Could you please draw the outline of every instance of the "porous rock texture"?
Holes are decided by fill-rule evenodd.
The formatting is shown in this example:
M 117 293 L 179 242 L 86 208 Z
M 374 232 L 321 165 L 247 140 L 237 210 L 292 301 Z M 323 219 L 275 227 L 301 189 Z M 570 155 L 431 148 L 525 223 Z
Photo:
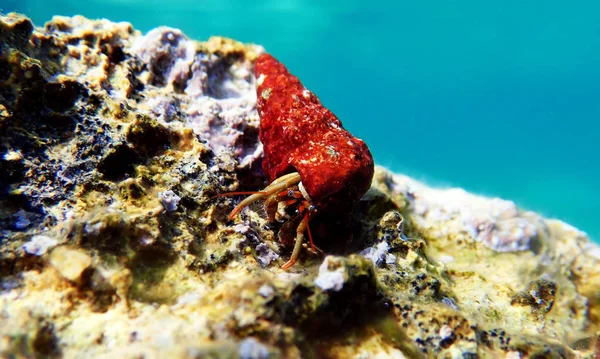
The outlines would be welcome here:
M 266 183 L 260 168 L 262 148 L 259 142 L 253 62 L 263 48 L 217 37 L 201 42 L 190 40 L 178 30 L 162 27 L 143 35 L 126 23 L 59 17 L 36 29 L 28 18 L 14 13 L 0 17 L 0 357 L 39 357 L 330 358 L 478 358 L 592 358 L 597 351 L 600 310 L 600 250 L 585 234 L 562 222 L 521 210 L 509 201 L 477 196 L 458 189 L 436 189 L 378 167 L 371 188 L 354 209 L 354 241 L 340 250 L 319 255 L 304 251 L 300 261 L 287 272 L 280 269 L 292 250 L 283 247 L 275 239 L 281 224 L 268 225 L 261 205 L 251 206 L 230 222 L 226 216 L 240 197 L 213 197 L 223 192 L 258 189 Z

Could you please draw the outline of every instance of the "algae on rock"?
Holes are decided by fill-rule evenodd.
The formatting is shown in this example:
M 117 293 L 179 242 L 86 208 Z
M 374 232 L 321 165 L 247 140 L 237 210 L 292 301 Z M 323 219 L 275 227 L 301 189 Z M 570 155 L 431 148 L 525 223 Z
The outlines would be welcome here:
M 354 209 L 355 240 L 324 256 L 304 253 L 299 263 L 287 272 L 278 269 L 291 252 L 276 242 L 278 225 L 268 225 L 260 205 L 246 210 L 233 222 L 226 217 L 237 199 L 214 195 L 235 190 L 254 190 L 266 184 L 259 167 L 263 149 L 259 141 L 253 62 L 263 48 L 217 37 L 201 42 L 190 40 L 180 30 L 162 27 L 143 35 L 127 23 L 58 17 L 37 29 L 28 18 L 14 13 L 0 17 L 0 352 L 2 356 L 50 357 L 199 357 L 240 358 L 501 357 L 591 357 L 597 352 L 600 311 L 600 249 L 581 232 L 564 223 L 520 210 L 510 201 L 476 196 L 459 189 L 436 189 L 378 167 L 371 189 Z

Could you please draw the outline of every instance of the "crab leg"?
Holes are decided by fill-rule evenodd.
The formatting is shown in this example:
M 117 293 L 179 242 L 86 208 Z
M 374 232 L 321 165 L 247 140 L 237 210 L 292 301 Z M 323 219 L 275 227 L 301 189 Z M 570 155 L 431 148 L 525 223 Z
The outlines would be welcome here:
M 304 238 L 304 232 L 307 228 L 308 230 L 309 213 L 307 213 L 300 224 L 297 229 L 295 243 L 294 248 L 292 254 L 290 258 L 281 268 L 281 269 L 285 270 L 289 268 L 295 264 L 299 256 Z
M 306 228 L 308 233 L 309 241 L 311 248 L 311 249 L 315 254 L 317 251 L 322 252 L 322 250 L 315 246 L 313 240 L 309 225 L 308 224 L 308 219 L 307 222 Z M 310 213 L 310 211 L 308 215 L 307 213 L 307 217 Z
M 276 179 L 262 191 L 255 193 L 241 201 L 232 211 L 229 216 L 230 221 L 245 207 L 256 201 L 273 194 L 281 191 L 287 188 L 300 182 L 300 175 L 296 172 L 282 176 Z
M 301 211 L 307 210 L 307 216 L 310 216 L 307 220 L 306 229 L 308 233 L 309 242 L 310 244 L 311 250 L 313 253 L 322 252 L 322 250 L 314 245 L 313 239 L 312 236 L 308 222 L 311 218 L 314 213 L 310 210 L 311 204 L 306 200 L 304 200 L 299 209 Z
M 272 186 L 280 183 L 283 182 L 289 183 L 289 187 L 290 186 L 299 182 L 300 180 L 300 176 L 298 172 L 293 172 L 288 174 L 287 174 L 273 180 L 270 185 L 265 188 L 265 190 L 269 189 Z
M 268 222 L 271 223 L 275 222 L 277 213 L 278 205 L 278 200 L 274 196 L 270 196 L 265 199 L 265 207 L 268 217 Z

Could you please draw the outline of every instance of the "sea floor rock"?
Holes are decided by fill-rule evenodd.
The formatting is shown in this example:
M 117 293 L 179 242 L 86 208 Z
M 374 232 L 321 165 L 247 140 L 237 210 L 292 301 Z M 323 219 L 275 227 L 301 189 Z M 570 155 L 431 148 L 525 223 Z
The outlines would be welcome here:
M 300 261 L 287 272 L 280 269 L 292 250 L 276 242 L 277 226 L 268 225 L 261 206 L 252 206 L 231 222 L 226 216 L 239 199 L 214 195 L 235 190 L 255 190 L 266 184 L 260 169 L 262 147 L 259 141 L 253 61 L 263 48 L 216 36 L 204 42 L 193 41 L 176 29 L 161 27 L 143 35 L 129 24 L 58 16 L 41 28 L 22 15 L 12 13 L 0 17 L 0 357 L 371 358 L 475 358 L 479 357 L 536 358 L 594 358 L 600 348 L 600 249 L 581 232 L 562 222 L 521 210 L 510 201 L 473 195 L 459 189 L 436 189 L 378 166 L 371 188 L 354 210 L 355 241 L 337 252 L 320 255 L 304 251 Z

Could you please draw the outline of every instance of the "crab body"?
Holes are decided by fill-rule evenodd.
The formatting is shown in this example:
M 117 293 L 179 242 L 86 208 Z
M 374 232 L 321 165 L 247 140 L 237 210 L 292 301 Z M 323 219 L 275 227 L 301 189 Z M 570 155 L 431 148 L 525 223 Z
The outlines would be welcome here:
M 257 80 L 257 106 L 260 118 L 260 139 L 264 147 L 263 170 L 270 182 L 290 172 L 299 172 L 303 185 L 314 204 L 322 212 L 338 211 L 345 212 L 370 188 L 374 170 L 373 158 L 366 144 L 343 128 L 341 121 L 329 110 L 323 106 L 318 98 L 310 91 L 278 61 L 270 55 L 264 54 L 257 59 L 255 66 L 255 73 Z
M 255 62 L 255 74 L 257 82 L 257 106 L 260 119 L 260 139 L 264 147 L 263 171 L 271 184 L 261 191 L 254 193 L 242 201 L 230 214 L 231 219 L 247 205 L 259 199 L 264 199 L 270 222 L 276 219 L 279 207 L 291 207 L 297 214 L 284 226 L 288 231 L 292 225 L 296 227 L 294 250 L 290 259 L 282 268 L 287 269 L 297 261 L 304 239 L 304 233 L 308 231 L 311 249 L 316 250 L 310 233 L 309 221 L 315 217 L 325 218 L 328 224 L 340 227 L 347 222 L 354 205 L 370 187 L 374 172 L 373 156 L 364 142 L 350 134 L 335 115 L 321 104 L 320 100 L 310 91 L 276 59 L 268 54 L 261 54 Z M 280 234 L 280 238 L 286 243 L 285 237 Z

